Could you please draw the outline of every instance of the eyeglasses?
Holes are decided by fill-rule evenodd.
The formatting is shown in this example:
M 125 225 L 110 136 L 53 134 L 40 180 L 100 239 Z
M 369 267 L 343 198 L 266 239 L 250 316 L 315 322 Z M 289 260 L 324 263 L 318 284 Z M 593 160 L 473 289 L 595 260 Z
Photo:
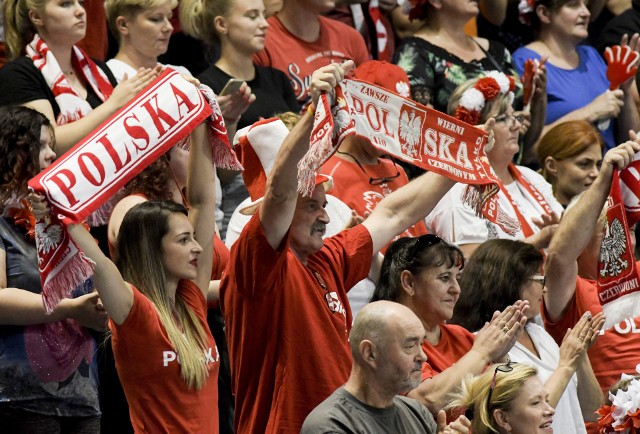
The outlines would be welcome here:
M 395 160 L 391 157 L 387 155 L 384 155 L 379 158 L 390 159 L 393 163 L 395 171 L 396 169 L 396 174 L 388 177 L 383 177 L 375 178 L 377 177 L 372 177 L 367 173 L 362 165 L 354 156 L 347 152 L 341 151 L 336 152 L 340 154 L 347 155 L 351 157 L 365 175 L 369 177 L 369 184 L 377 186 L 388 182 L 399 177 L 400 173 Z
M 409 252 L 407 258 L 407 262 L 412 262 L 416 255 L 423 250 L 433 245 L 438 244 L 443 240 L 439 237 L 432 234 L 426 234 L 417 238 L 417 240 Z
M 521 114 L 519 115 L 511 115 L 504 114 L 497 116 L 494 118 L 496 123 L 503 122 L 510 128 L 514 126 L 516 123 L 516 121 L 521 124 L 525 121 L 526 117 L 526 116 Z
M 543 289 L 545 286 L 546 280 L 546 276 L 542 275 L 534 275 L 529 278 L 529 280 L 532 280 L 542 285 Z
M 509 360 L 507 363 L 498 365 L 496 366 L 492 380 L 487 400 L 487 413 L 490 414 L 491 406 L 491 401 L 492 393 L 496 385 L 497 379 L 497 375 L 498 371 L 505 373 L 513 371 L 513 365 L 516 363 Z

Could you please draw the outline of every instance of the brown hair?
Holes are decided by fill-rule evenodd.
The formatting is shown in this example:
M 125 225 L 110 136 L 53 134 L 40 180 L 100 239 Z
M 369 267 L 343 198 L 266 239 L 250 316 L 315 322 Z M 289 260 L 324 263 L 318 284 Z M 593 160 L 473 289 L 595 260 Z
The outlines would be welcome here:
M 39 155 L 42 145 L 40 141 L 42 125 L 48 127 L 50 131 L 53 145 L 55 138 L 52 125 L 47 117 L 33 109 L 20 106 L 6 106 L 0 108 L 0 203 L 4 203 L 12 197 L 20 197 L 27 194 L 27 181 L 40 172 Z

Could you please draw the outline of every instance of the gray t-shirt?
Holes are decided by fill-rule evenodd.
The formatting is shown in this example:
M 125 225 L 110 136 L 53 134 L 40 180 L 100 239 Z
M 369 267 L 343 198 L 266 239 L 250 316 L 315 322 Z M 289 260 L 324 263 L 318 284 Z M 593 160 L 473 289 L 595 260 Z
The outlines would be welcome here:
M 426 408 L 416 400 L 401 396 L 394 397 L 392 406 L 384 409 L 369 406 L 359 401 L 342 387 L 340 387 L 309 414 L 302 427 L 301 434 L 317 434 L 346 433 L 360 434 L 419 433 L 436 434 L 437 426 L 432 416 Z

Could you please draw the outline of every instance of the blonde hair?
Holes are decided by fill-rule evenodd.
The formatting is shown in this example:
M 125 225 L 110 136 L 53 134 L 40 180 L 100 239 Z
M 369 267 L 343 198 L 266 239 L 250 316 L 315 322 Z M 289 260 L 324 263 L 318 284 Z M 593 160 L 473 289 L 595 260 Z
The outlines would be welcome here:
M 472 426 L 472 434 L 483 434 L 498 433 L 497 426 L 493 418 L 493 411 L 497 409 L 510 410 L 513 400 L 517 397 L 524 382 L 528 379 L 537 375 L 537 369 L 531 365 L 514 363 L 510 372 L 504 372 L 496 369 L 499 365 L 494 365 L 487 369 L 484 374 L 475 377 L 468 375 L 463 379 L 460 392 L 454 398 L 447 408 L 464 408 L 471 409 L 473 413 Z M 495 373 L 496 377 L 491 397 L 491 403 L 487 402 Z
M 227 16 L 231 7 L 232 0 L 181 0 L 179 3 L 179 15 L 182 28 L 186 34 L 202 41 L 209 46 L 220 45 L 220 38 L 218 33 L 215 28 L 214 21 L 215 17 L 220 16 Z
M 32 40 L 36 33 L 35 27 L 29 17 L 29 10 L 35 10 L 41 13 L 44 9 L 46 0 L 4 0 L 4 35 L 8 53 L 8 60 L 12 60 L 25 53 L 25 46 Z
M 162 260 L 162 237 L 169 231 L 169 219 L 173 214 L 180 213 L 187 215 L 186 208 L 172 201 L 148 201 L 137 205 L 127 212 L 121 225 L 116 246 L 116 264 L 124 279 L 133 285 L 152 302 L 158 314 L 160 321 L 167 332 L 168 338 L 179 358 L 181 375 L 188 387 L 198 390 L 205 385 L 208 375 L 208 371 L 205 352 L 207 348 L 207 335 L 198 317 L 178 294 L 175 298 L 175 309 L 166 292 L 166 275 Z
M 501 93 L 492 100 L 485 103 L 480 113 L 479 124 L 485 123 L 496 106 L 498 107 L 498 113 L 504 113 L 513 102 L 512 92 L 508 92 L 504 94 Z M 447 113 L 454 117 L 463 93 L 474 86 L 481 79 L 485 77 L 483 74 L 473 79 L 467 81 L 456 88 L 450 97 L 447 109 Z
M 159 6 L 166 1 L 169 1 L 171 9 L 174 9 L 178 4 L 178 0 L 105 0 L 104 6 L 109 29 L 118 42 L 120 41 L 120 34 L 118 30 L 116 22 L 118 17 L 122 16 L 130 19 L 134 17 L 139 13 L 146 9 Z

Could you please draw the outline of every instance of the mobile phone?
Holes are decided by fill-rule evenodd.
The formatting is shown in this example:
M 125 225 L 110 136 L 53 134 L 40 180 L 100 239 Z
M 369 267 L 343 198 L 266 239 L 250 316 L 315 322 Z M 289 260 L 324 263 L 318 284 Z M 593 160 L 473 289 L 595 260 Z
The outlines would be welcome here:
M 232 78 L 228 80 L 228 81 L 218 95 L 221 96 L 232 94 L 238 91 L 244 82 L 244 80 Z

